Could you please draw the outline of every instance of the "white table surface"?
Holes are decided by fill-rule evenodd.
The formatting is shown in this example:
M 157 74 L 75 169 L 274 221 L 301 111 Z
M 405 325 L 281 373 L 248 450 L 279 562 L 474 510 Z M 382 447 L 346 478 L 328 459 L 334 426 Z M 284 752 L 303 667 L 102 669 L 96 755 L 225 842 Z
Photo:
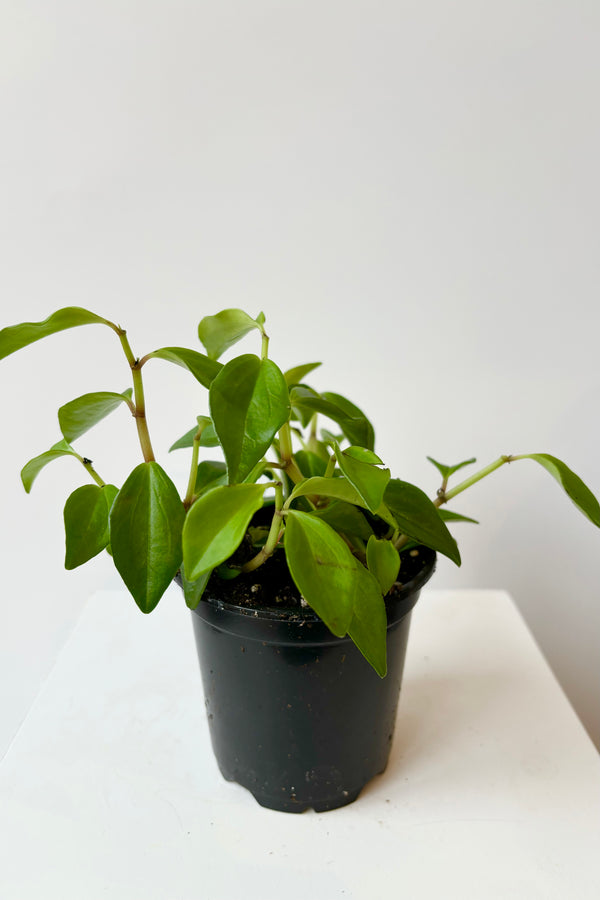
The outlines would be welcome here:
M 0 765 L 0 897 L 4 900 L 196 900 L 271 900 L 306 900 L 403 898 L 585 900 L 600 897 L 600 759 L 507 594 L 500 591 L 424 591 L 414 614 L 396 735 L 388 771 L 366 787 L 357 803 L 329 813 L 285 814 L 262 809 L 243 788 L 223 781 L 212 758 L 190 620 L 176 589 L 172 589 L 151 616 L 141 615 L 125 592 L 99 592 L 90 599 L 45 684 Z

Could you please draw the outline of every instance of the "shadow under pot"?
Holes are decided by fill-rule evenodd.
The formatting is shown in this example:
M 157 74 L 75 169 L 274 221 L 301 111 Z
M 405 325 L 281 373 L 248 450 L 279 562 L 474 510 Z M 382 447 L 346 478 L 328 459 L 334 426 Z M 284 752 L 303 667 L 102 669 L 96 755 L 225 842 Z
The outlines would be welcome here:
M 192 615 L 213 750 L 223 777 L 247 788 L 262 806 L 285 812 L 328 811 L 353 802 L 370 779 L 385 770 L 391 749 L 412 609 L 435 567 L 435 552 L 419 547 L 422 566 L 415 576 L 386 599 L 388 618 L 387 638 L 388 674 L 381 680 L 349 638 L 336 638 L 310 609 L 253 609 L 210 598 L 209 588 Z

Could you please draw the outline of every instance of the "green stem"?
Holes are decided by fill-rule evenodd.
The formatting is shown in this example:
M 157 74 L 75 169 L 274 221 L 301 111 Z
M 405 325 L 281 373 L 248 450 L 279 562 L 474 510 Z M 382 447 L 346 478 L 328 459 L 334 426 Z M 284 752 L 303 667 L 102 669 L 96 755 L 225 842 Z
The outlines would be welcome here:
M 266 360 L 268 357 L 269 336 L 262 330 L 261 359 Z
M 335 454 L 332 454 L 329 459 L 324 475 L 324 477 L 328 478 L 333 476 L 335 469 L 336 462 L 336 458 Z
M 87 472 L 96 483 L 99 487 L 104 487 L 105 483 L 99 475 L 94 468 L 90 459 L 77 455 L 77 457 Z
M 297 484 L 305 479 L 298 467 L 293 457 L 293 453 L 290 424 L 287 421 L 281 428 L 279 432 L 279 453 L 284 470 L 293 482 Z
M 244 573 L 253 571 L 259 567 L 268 559 L 272 556 L 283 533 L 283 517 L 282 513 L 283 501 L 283 487 L 281 482 L 275 482 L 275 510 L 267 539 L 264 545 L 255 557 L 254 557 L 241 568 Z
M 151 462 L 155 459 L 148 429 L 145 411 L 145 401 L 141 365 L 141 361 L 135 358 L 130 346 L 124 329 L 119 329 L 117 332 L 126 357 L 132 371 L 135 406 L 134 416 L 141 448 L 145 462 Z
M 189 478 L 183 507 L 187 510 L 192 505 L 195 494 L 195 486 L 196 482 L 200 442 L 202 434 L 206 426 L 207 422 L 201 422 L 193 439 L 192 450 L 192 455 Z
M 504 455 L 492 463 L 465 480 L 449 491 L 441 491 L 433 503 L 439 507 L 499 468 L 504 464 L 509 463 L 517 458 L 510 455 Z

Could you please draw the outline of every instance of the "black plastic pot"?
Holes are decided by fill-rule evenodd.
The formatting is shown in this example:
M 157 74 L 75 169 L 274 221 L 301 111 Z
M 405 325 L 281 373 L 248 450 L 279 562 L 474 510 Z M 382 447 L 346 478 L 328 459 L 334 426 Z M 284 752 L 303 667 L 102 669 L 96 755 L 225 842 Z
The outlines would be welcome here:
M 412 609 L 435 566 L 435 553 L 422 548 L 424 567 L 388 605 L 388 675 L 381 680 L 350 640 L 335 638 L 313 612 L 291 613 L 272 609 L 252 610 L 204 597 L 192 615 L 214 753 L 224 778 L 247 787 L 262 806 L 281 811 L 301 812 L 310 807 L 319 812 L 334 809 L 354 801 L 366 783 L 385 770 L 391 747 Z

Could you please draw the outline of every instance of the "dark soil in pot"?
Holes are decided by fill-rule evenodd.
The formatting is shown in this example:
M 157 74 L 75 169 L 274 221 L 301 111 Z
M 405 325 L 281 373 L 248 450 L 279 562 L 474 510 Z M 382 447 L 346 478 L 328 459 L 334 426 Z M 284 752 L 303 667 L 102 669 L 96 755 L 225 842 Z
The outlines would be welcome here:
M 321 812 L 352 803 L 366 783 L 385 770 L 392 742 L 411 614 L 422 586 L 431 576 L 435 566 L 435 553 L 423 547 L 402 554 L 402 583 L 395 586 L 386 599 L 388 615 L 388 675 L 382 680 L 348 638 L 336 638 L 312 611 L 302 605 L 281 553 L 256 571 L 229 581 L 213 576 L 192 618 L 200 662 L 213 749 L 223 777 L 247 787 L 261 805 L 281 811 L 301 812 L 310 807 Z

